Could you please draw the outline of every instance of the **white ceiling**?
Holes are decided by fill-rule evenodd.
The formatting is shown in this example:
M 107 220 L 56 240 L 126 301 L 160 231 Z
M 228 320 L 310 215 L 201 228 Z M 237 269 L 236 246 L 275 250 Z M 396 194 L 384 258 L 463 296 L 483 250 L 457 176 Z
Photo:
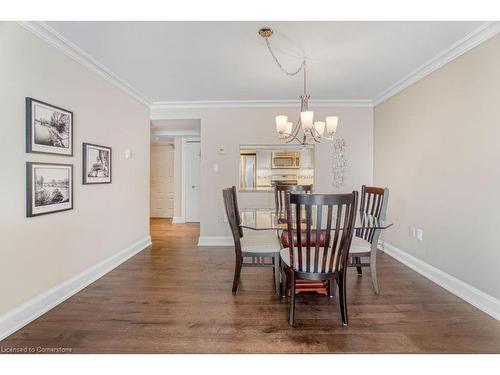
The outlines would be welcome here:
M 149 102 L 239 100 L 295 100 L 302 91 L 302 76 L 291 77 L 284 75 L 275 64 L 268 52 L 264 40 L 256 33 L 260 27 L 268 25 L 276 31 L 271 41 L 284 66 L 291 70 L 300 65 L 300 57 L 304 52 L 308 58 L 309 90 L 313 99 L 326 100 L 372 100 L 407 75 L 477 29 L 483 26 L 484 22 L 262 22 L 47 22 L 49 26 L 87 53 L 147 98 Z

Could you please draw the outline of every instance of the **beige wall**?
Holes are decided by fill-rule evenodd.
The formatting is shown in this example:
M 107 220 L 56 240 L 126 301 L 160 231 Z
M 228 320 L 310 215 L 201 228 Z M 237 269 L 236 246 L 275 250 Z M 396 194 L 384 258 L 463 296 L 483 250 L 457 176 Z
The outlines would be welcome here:
M 224 212 L 221 192 L 222 188 L 238 184 L 239 152 L 239 144 L 277 144 L 281 143 L 275 131 L 274 116 L 278 114 L 285 114 L 294 119 L 298 114 L 298 108 L 242 108 L 153 110 L 152 115 L 153 119 L 163 118 L 174 119 L 201 119 L 201 146 L 202 150 L 201 165 L 201 236 L 230 236 L 228 224 L 223 222 Z M 316 146 L 315 157 L 316 168 L 315 179 L 316 191 L 321 192 L 350 191 L 357 189 L 363 184 L 372 182 L 373 166 L 372 162 L 373 150 L 373 112 L 371 107 L 334 107 L 330 108 L 313 108 L 318 119 L 329 114 L 341 116 L 337 137 L 345 137 L 348 146 L 347 155 L 349 162 L 349 169 L 346 174 L 346 186 L 342 189 L 335 189 L 332 185 L 333 174 L 332 167 L 333 143 L 326 141 Z M 272 193 L 239 193 L 241 207 L 256 206 L 268 206 L 274 203 Z M 217 147 L 223 147 L 226 151 L 226 155 L 218 155 Z M 218 164 L 220 172 L 214 172 L 213 164 Z
M 500 257 L 498 234 L 500 223 L 498 194 L 500 189 L 500 36 L 496 36 L 457 59 L 375 108 L 374 119 L 374 180 L 376 185 L 387 186 L 392 190 L 387 214 L 397 224 L 385 233 L 385 239 L 391 244 L 495 297 L 500 299 L 500 282 L 498 276 Z M 423 242 L 409 237 L 409 225 L 423 228 Z
M 0 23 L 0 106 L 2 119 L 0 123 L 0 218 L 0 314 L 65 281 L 149 235 L 149 110 L 101 78 L 41 40 L 15 23 Z M 74 111 L 74 156 L 70 157 L 25 153 L 25 99 L 26 95 Z M 66 163 L 74 165 L 74 210 L 29 218 L 25 215 L 25 165 L 27 161 Z M 81 165 L 82 141 L 111 146 L 113 151 L 113 183 L 105 185 L 82 185 Z M 125 148 L 133 150 L 132 159 L 124 159 Z

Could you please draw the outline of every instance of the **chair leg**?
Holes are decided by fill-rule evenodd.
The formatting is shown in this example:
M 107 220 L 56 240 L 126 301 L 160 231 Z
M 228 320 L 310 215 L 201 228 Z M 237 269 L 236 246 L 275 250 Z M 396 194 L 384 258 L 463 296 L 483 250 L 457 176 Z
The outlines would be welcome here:
M 342 321 L 343 326 L 347 326 L 348 324 L 347 304 L 346 293 L 346 285 L 345 274 L 344 276 L 345 269 L 341 275 L 340 274 L 338 279 L 339 293 L 339 302 Z
M 240 259 L 236 259 L 234 277 L 232 291 L 234 295 L 237 291 L 239 281 L 240 277 L 243 260 L 242 258 L 238 258 Z
M 282 298 L 286 298 L 287 288 L 287 277 L 286 272 L 283 267 L 282 269 L 281 267 L 281 296 Z
M 295 276 L 293 271 L 291 271 L 290 274 L 290 302 L 289 321 L 289 325 L 294 326 L 295 324 L 295 297 L 296 299 L 295 292 Z
M 279 297 L 280 295 L 280 268 L 280 256 L 278 252 L 273 258 L 274 268 L 273 267 L 275 286 L 275 290 Z
M 331 298 L 335 297 L 335 284 L 334 279 L 332 279 L 328 281 L 328 294 L 330 298 Z
M 358 276 L 362 276 L 362 268 L 361 266 L 356 266 L 357 270 Z M 355 263 L 358 265 L 362 262 L 361 261 L 360 257 L 355 257 L 354 260 L 355 258 Z
M 379 288 L 377 275 L 376 264 L 376 251 L 372 251 L 371 255 L 370 256 L 370 270 L 373 287 L 375 294 L 378 295 L 379 293 Z

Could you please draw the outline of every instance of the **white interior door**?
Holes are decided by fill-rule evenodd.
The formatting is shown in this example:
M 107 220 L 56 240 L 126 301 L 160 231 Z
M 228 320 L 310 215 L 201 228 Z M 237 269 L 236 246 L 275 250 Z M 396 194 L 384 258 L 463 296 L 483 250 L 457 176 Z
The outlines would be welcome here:
M 199 216 L 200 172 L 201 150 L 199 141 L 197 142 L 187 141 L 186 146 L 185 155 L 186 159 L 185 164 L 186 177 L 185 196 L 185 216 L 186 222 L 199 222 L 200 220 Z
M 150 213 L 151 217 L 173 217 L 174 188 L 173 173 L 174 164 L 173 163 L 174 153 L 171 146 L 167 145 L 151 146 L 150 190 Z
M 174 149 L 170 149 L 168 154 L 167 163 L 167 213 L 168 217 L 174 217 L 174 196 L 175 198 L 174 192 L 175 188 L 174 179 L 174 163 L 175 151 Z

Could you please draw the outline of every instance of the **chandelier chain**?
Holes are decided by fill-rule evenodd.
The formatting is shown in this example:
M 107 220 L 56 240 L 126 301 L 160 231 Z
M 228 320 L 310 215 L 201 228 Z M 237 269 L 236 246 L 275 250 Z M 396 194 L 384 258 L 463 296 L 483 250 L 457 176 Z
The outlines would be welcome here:
M 302 61 L 301 64 L 296 71 L 294 71 L 290 72 L 285 69 L 279 61 L 277 57 L 272 49 L 268 38 L 265 38 L 266 44 L 269 51 L 278 67 L 287 75 L 290 76 L 294 76 L 301 72 L 301 70 L 305 67 L 306 61 L 305 57 Z

